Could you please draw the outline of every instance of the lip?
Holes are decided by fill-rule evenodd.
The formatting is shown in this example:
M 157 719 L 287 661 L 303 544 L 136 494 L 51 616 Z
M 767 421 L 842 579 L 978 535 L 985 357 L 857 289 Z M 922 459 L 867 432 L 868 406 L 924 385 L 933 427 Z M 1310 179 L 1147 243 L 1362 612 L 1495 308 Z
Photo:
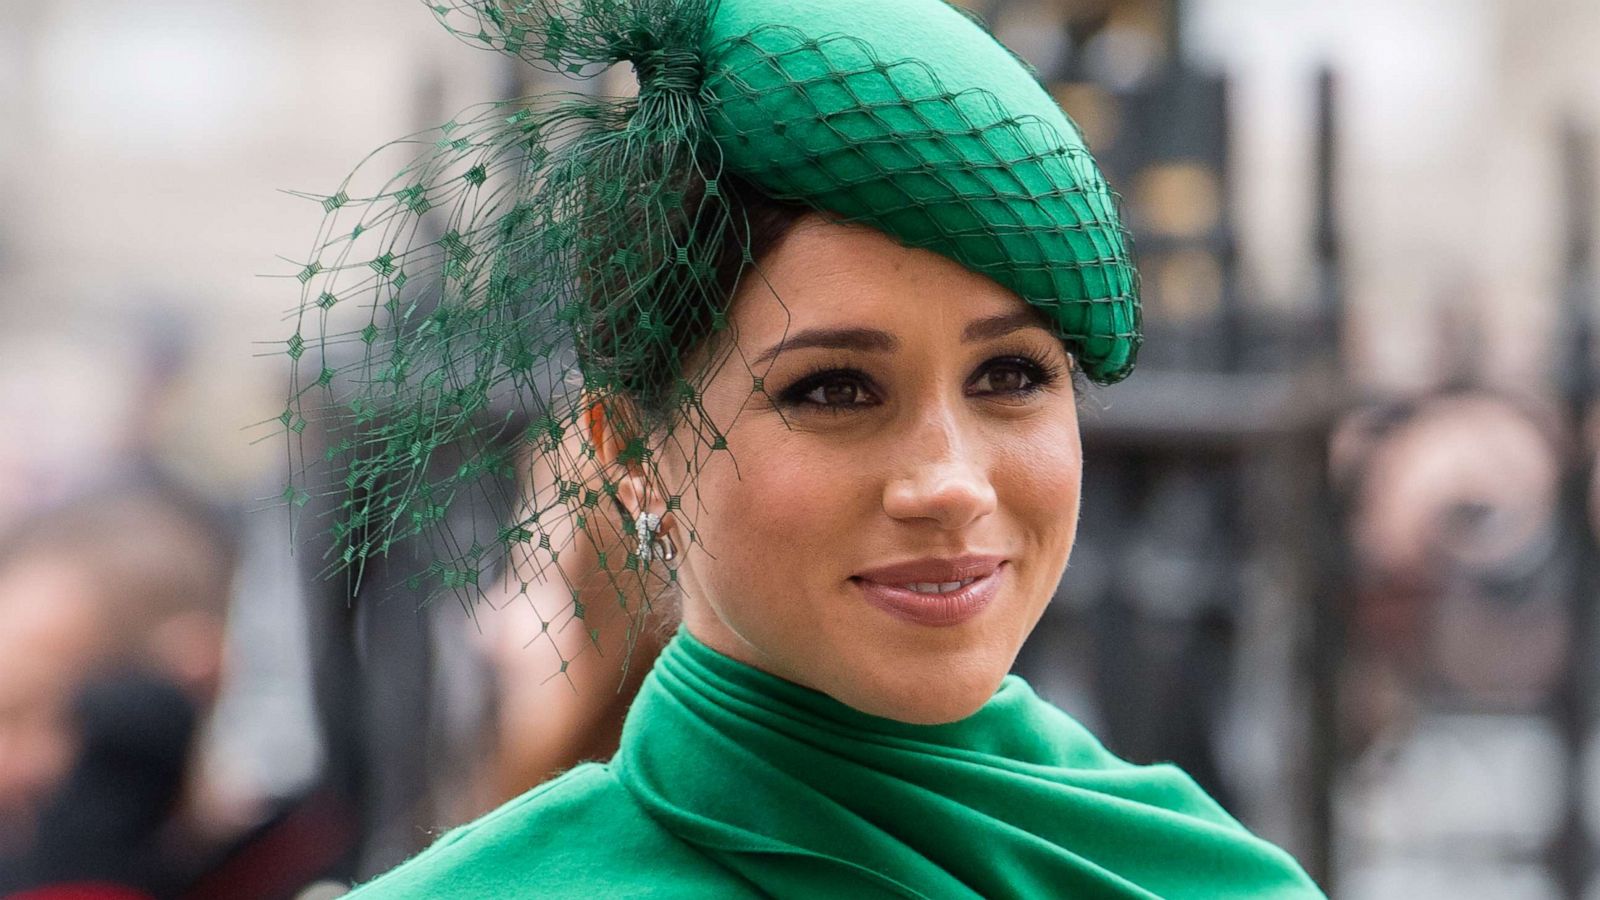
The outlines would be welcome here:
M 1001 566 L 1006 561 L 1004 556 L 970 554 L 949 558 L 937 558 L 931 557 L 894 564 L 856 573 L 854 578 L 885 584 L 902 584 L 920 582 L 947 582 L 983 577 Z
M 984 610 L 998 594 L 1005 567 L 1005 558 L 991 555 L 968 555 L 954 558 L 929 558 L 881 567 L 859 573 L 851 578 L 870 604 L 901 619 L 922 625 L 948 627 L 968 621 Z M 970 585 L 948 593 L 926 593 L 909 590 L 898 585 L 959 581 L 976 578 Z

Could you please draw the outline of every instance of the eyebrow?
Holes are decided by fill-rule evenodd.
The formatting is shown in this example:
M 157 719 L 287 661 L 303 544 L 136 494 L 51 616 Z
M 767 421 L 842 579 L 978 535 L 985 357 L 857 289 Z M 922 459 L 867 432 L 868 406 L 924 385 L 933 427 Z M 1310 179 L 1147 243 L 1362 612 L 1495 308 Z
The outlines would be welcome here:
M 795 332 L 755 357 L 750 365 L 759 365 L 771 360 L 784 351 L 802 349 L 839 349 L 881 353 L 892 352 L 900 346 L 900 340 L 889 332 L 868 328 L 857 327 L 853 328 L 814 328 Z M 980 318 L 968 323 L 961 334 L 962 343 L 973 343 L 998 338 L 1026 328 L 1041 327 L 1036 314 L 1031 309 Z

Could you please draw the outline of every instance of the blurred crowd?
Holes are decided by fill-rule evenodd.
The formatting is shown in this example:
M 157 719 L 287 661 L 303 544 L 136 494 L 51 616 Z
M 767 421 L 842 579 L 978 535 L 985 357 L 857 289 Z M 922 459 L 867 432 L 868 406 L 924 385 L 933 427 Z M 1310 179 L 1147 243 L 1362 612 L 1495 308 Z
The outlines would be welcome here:
M 121 900 L 141 898 L 293 898 L 331 896 L 416 852 L 446 827 L 487 811 L 581 760 L 607 758 L 615 747 L 625 709 L 666 633 L 661 628 L 629 629 L 615 603 L 598 603 L 583 623 L 572 618 L 567 583 L 509 565 L 469 617 L 450 604 L 429 605 L 392 577 L 354 596 L 346 580 L 326 576 L 313 512 L 293 522 L 267 482 L 258 498 L 220 490 L 163 446 L 159 423 L 186 394 L 183 338 L 155 318 L 140 323 L 115 353 L 28 357 L 28 379 L 59 384 L 53 417 L 24 432 L 38 441 L 7 440 L 0 538 L 0 896 Z M 562 560 L 571 574 L 595 570 L 597 548 L 581 541 Z M 78 452 L 52 455 L 62 432 Z M 21 392 L 28 380 L 11 371 L 9 388 Z M 114 395 L 114 415 L 92 408 Z

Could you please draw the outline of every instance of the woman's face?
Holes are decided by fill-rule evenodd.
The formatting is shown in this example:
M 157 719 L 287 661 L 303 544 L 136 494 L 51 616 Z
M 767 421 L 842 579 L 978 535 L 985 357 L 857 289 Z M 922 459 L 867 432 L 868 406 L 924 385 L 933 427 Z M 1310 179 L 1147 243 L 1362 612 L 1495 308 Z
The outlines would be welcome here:
M 686 627 L 722 653 L 876 715 L 920 724 L 952 721 L 970 715 L 992 696 L 1053 593 L 1073 544 L 1079 501 L 1081 454 L 1069 356 L 1027 305 L 1003 287 L 929 251 L 908 249 L 876 231 L 808 217 L 798 224 L 740 289 L 729 314 L 736 350 L 704 387 L 706 413 L 725 433 L 729 452 L 710 454 L 669 527 L 676 528 Z

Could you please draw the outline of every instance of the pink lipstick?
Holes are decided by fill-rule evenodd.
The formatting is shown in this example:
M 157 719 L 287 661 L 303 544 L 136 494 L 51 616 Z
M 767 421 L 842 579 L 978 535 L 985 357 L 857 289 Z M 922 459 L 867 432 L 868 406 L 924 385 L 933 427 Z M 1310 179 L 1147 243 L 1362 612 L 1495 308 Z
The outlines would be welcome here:
M 997 595 L 1003 575 L 1005 561 L 1003 557 L 990 555 L 968 555 L 954 558 L 929 558 L 890 565 L 858 573 L 851 578 L 869 603 L 901 619 L 928 626 L 952 626 L 970 620 L 990 604 Z

